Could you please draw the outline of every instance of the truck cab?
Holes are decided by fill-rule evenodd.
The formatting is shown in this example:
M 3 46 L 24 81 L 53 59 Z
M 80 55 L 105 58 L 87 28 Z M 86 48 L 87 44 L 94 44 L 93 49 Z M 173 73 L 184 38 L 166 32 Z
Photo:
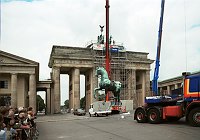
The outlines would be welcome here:
M 187 74 L 183 73 L 183 76 L 185 76 L 184 81 L 184 100 L 188 101 L 199 100 L 200 100 L 200 74 L 189 75 L 186 73 Z

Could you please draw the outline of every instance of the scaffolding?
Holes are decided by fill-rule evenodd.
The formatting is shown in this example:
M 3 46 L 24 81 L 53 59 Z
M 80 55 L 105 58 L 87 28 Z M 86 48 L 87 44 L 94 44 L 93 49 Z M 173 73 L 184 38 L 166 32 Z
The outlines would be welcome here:
M 122 43 L 118 43 L 117 46 L 115 43 L 111 43 L 113 44 L 110 44 L 110 59 L 111 75 L 110 79 L 116 81 L 120 81 L 122 85 L 120 96 L 120 99 L 123 100 L 131 100 L 133 96 L 129 94 L 134 90 L 129 86 L 128 88 L 128 84 L 131 80 L 129 74 L 131 73 L 131 69 L 126 69 L 126 66 L 129 62 L 125 48 Z M 95 43 L 91 43 L 93 44 L 89 45 L 91 49 L 94 60 L 94 66 L 96 70 L 96 67 L 104 67 L 105 69 L 105 44 Z M 98 87 L 98 82 L 96 82 L 97 86 L 96 84 L 95 87 Z

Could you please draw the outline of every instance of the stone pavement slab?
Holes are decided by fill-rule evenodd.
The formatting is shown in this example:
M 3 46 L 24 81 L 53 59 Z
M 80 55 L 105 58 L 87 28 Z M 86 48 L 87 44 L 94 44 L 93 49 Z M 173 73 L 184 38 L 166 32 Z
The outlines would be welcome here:
M 61 121 L 74 120 L 85 119 L 90 118 L 86 115 L 87 116 L 80 116 L 74 115 L 70 113 L 67 113 L 63 114 L 55 114 L 51 115 L 53 114 L 49 115 L 38 115 L 36 121 L 37 122 L 48 122 Z

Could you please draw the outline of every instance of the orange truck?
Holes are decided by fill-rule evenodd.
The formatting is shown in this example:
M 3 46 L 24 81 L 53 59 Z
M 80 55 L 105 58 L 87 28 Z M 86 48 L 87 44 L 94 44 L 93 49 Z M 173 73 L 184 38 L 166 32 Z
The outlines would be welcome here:
M 200 127 L 200 74 L 195 74 L 183 73 L 183 86 L 180 91 L 181 91 L 180 96 L 175 97 L 173 96 L 161 96 L 145 97 L 145 105 L 137 108 L 135 111 L 134 115 L 134 119 L 139 123 L 143 123 L 148 122 L 153 124 L 157 123 L 161 123 L 163 121 L 178 121 L 180 118 L 185 117 L 187 122 L 192 126 Z

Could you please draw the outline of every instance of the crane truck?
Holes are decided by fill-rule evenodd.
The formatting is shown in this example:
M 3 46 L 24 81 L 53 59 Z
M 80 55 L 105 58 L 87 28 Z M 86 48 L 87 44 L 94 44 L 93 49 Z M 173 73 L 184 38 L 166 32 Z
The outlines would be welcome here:
M 153 124 L 162 122 L 163 121 L 178 121 L 180 118 L 185 117 L 187 122 L 192 126 L 195 126 L 200 127 L 200 74 L 189 74 L 185 72 L 184 74 L 183 72 L 183 86 L 182 90 L 183 94 L 182 98 L 178 97 L 178 98 L 167 96 L 161 96 L 145 97 L 145 105 L 141 107 L 139 107 L 135 110 L 134 119 L 139 123 L 143 123 L 148 122 Z
M 160 21 L 158 38 L 157 47 L 157 51 L 156 60 L 155 64 L 154 77 L 152 81 L 152 87 L 153 95 L 155 96 L 149 97 L 145 97 L 145 103 L 143 106 L 136 108 L 134 115 L 134 119 L 139 123 L 143 123 L 148 122 L 153 124 L 157 123 L 161 123 L 163 121 L 178 121 L 180 118 L 185 117 L 187 122 L 192 126 L 195 126 L 200 127 L 200 74 L 191 74 L 186 72 L 182 73 L 183 77 L 183 86 L 180 91 L 181 91 L 180 96 L 171 96 L 173 95 L 165 96 L 159 96 L 158 93 L 158 79 L 159 75 L 160 57 L 161 44 L 162 32 L 163 17 L 164 11 L 164 6 L 165 0 L 162 0 L 161 7 L 161 14 Z

